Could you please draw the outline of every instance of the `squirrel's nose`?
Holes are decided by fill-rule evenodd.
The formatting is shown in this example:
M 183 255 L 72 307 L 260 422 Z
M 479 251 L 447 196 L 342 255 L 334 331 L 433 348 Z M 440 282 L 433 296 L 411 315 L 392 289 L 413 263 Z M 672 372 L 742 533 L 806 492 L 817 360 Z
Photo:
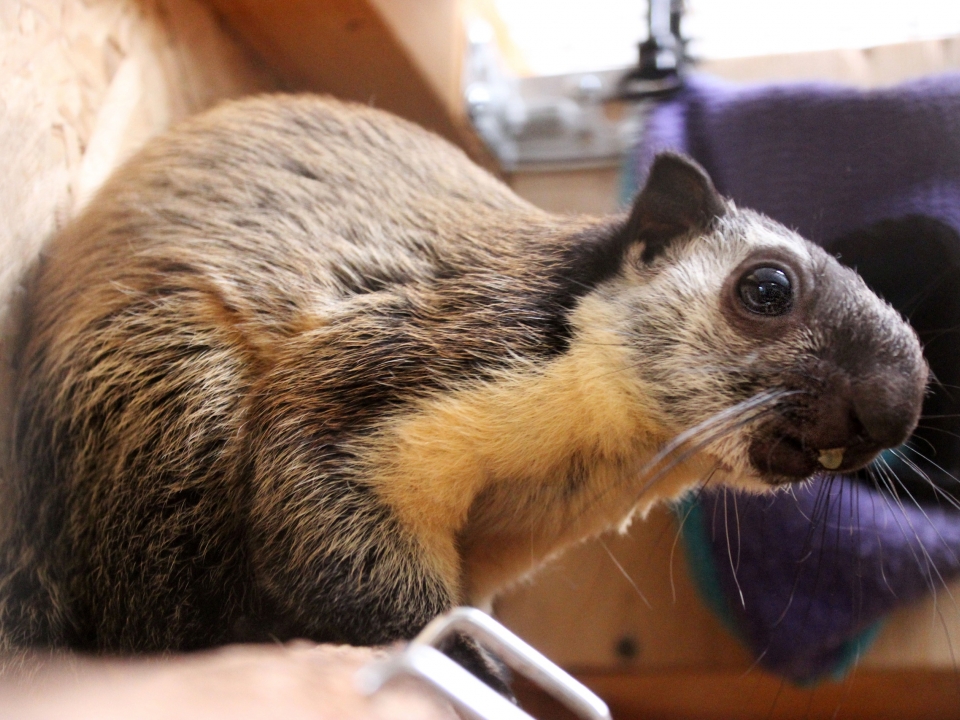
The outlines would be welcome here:
M 927 379 L 927 366 L 923 364 L 912 373 L 890 372 L 856 381 L 851 385 L 852 406 L 856 419 L 865 432 L 868 440 L 883 448 L 894 448 L 906 441 L 916 426 L 921 413 Z
M 914 429 L 920 416 L 927 376 L 926 364 L 920 363 L 908 370 L 888 368 L 882 371 L 854 379 L 844 372 L 835 372 L 825 379 L 817 405 L 817 412 L 798 428 L 802 444 L 810 451 L 816 452 L 819 465 L 828 469 L 852 470 L 867 464 L 883 449 L 896 447 L 906 441 Z

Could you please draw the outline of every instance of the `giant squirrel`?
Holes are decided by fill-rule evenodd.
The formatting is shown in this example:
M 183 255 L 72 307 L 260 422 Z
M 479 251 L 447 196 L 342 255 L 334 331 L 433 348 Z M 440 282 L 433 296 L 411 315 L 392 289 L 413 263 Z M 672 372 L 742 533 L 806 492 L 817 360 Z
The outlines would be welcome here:
M 149 142 L 107 182 L 86 210 L 48 244 L 31 286 L 17 364 L 13 479 L 3 490 L 4 530 L 0 568 L 0 633 L 4 647 L 57 647 L 116 652 L 195 649 L 240 640 L 300 638 L 373 645 L 411 636 L 436 614 L 456 603 L 483 603 L 551 555 L 705 481 L 762 489 L 801 480 L 819 471 L 852 471 L 907 437 L 917 421 L 928 374 L 917 339 L 903 319 L 825 252 L 776 223 L 720 197 L 702 168 L 679 155 L 660 155 L 628 213 L 608 218 L 555 216 L 533 208 L 443 140 L 381 111 L 310 96 L 268 96 L 224 104 Z

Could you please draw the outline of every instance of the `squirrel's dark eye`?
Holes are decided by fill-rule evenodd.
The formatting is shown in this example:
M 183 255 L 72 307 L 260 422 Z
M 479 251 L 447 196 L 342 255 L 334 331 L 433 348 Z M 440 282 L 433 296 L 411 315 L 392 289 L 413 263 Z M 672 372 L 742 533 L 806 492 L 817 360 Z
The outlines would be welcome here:
M 786 314 L 791 309 L 793 302 L 793 297 L 790 279 L 782 270 L 771 267 L 760 267 L 751 271 L 740 279 L 738 288 L 740 299 L 745 308 L 751 312 L 762 315 L 773 316 Z

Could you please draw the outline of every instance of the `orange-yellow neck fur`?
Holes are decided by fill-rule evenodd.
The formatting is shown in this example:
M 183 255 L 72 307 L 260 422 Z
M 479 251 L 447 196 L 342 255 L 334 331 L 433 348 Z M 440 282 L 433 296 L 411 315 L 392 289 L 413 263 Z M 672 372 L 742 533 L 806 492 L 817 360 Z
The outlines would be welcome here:
M 634 356 L 605 316 L 615 311 L 607 302 L 587 296 L 573 318 L 578 329 L 569 351 L 545 366 L 518 366 L 497 379 L 421 402 L 417 408 L 388 424 L 375 440 L 374 459 L 377 491 L 427 549 L 438 570 L 462 601 L 481 602 L 564 547 L 624 521 L 636 507 L 645 511 L 659 499 L 674 496 L 701 478 L 707 468 L 700 462 L 686 462 L 645 492 L 640 469 L 673 433 L 656 420 L 661 414 L 647 398 L 631 366 Z

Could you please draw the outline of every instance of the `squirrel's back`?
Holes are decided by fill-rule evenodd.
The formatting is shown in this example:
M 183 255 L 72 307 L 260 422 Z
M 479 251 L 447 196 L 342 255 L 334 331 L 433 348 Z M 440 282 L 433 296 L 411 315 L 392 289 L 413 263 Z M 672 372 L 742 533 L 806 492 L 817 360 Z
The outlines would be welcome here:
M 12 491 L 16 516 L 6 550 L 4 628 L 24 642 L 139 650 L 198 646 L 283 634 L 284 628 L 259 622 L 268 601 L 249 590 L 248 516 L 251 511 L 251 414 L 268 402 L 284 403 L 293 425 L 321 424 L 330 437 L 328 465 L 343 461 L 342 440 L 370 430 L 392 407 L 504 366 L 512 355 L 545 356 L 558 351 L 557 314 L 543 298 L 560 291 L 544 280 L 546 267 L 565 263 L 559 238 L 588 225 L 584 220 L 559 221 L 533 208 L 438 137 L 384 113 L 304 95 L 230 103 L 182 125 L 140 153 L 108 182 L 86 211 L 49 245 L 33 291 L 21 362 L 16 435 L 19 483 Z M 380 502 L 353 494 L 343 502 L 369 504 L 340 535 L 345 544 L 388 532 L 392 521 Z M 393 637 L 393 618 L 355 618 L 323 636 L 372 642 Z M 303 403 L 302 372 L 327 387 Z M 323 485 L 332 505 L 342 481 L 328 471 Z M 427 618 L 442 608 L 425 589 L 427 609 L 404 610 Z M 318 507 L 313 531 L 326 530 Z M 495 294 L 486 291 L 485 276 L 497 284 Z M 349 623 L 373 627 L 359 635 Z

